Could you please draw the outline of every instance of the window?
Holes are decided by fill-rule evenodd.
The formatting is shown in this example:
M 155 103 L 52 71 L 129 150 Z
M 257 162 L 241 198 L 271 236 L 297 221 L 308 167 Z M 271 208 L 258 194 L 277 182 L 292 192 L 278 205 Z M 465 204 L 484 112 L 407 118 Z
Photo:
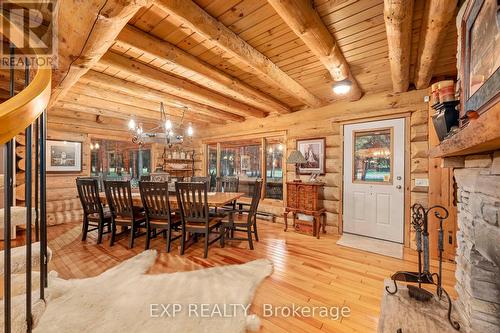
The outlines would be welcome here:
M 391 163 L 392 145 L 392 129 L 380 129 L 382 130 L 357 132 L 354 133 L 354 152 L 353 156 L 354 160 L 353 166 L 354 168 L 353 177 L 355 182 L 365 182 L 388 183 L 392 183 L 392 167 Z
M 136 144 L 125 142 L 106 140 L 93 140 L 91 148 L 91 175 L 100 177 L 107 180 L 120 179 L 125 179 L 138 180 L 141 175 L 148 175 L 151 171 L 151 150 L 147 146 L 140 149 Z
M 283 191 L 284 173 L 286 170 L 283 159 L 285 154 L 284 140 L 283 136 L 271 136 L 266 138 L 260 137 L 242 140 L 230 140 L 223 142 L 207 144 L 207 174 L 211 176 L 214 181 L 217 176 L 237 176 L 239 179 L 239 191 L 244 192 L 246 197 L 250 197 L 254 194 L 255 181 L 260 178 L 264 180 L 263 189 L 263 198 L 283 200 Z
M 278 139 L 274 138 L 274 139 L 267 139 L 266 152 L 266 198 L 283 200 L 283 145 Z
M 255 180 L 261 177 L 261 140 L 228 142 L 221 144 L 220 171 L 220 176 L 239 176 L 239 191 L 246 193 L 247 196 L 252 196 L 253 194 Z

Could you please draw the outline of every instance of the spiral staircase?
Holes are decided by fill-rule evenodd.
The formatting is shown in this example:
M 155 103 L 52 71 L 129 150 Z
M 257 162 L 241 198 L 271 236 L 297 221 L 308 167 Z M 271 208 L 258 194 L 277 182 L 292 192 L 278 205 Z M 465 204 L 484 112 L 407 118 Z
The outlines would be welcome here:
M 40 262 L 35 264 L 40 267 L 40 279 L 39 292 L 32 293 L 32 288 L 26 288 L 25 307 L 25 316 L 21 325 L 28 332 L 32 332 L 32 307 L 35 302 L 44 302 L 45 296 L 44 290 L 47 286 L 46 187 L 46 162 L 45 158 L 46 140 L 46 110 L 51 94 L 51 68 L 40 66 L 29 66 L 29 60 L 25 55 L 17 54 L 16 46 L 10 44 L 10 61 L 17 57 L 24 57 L 24 89 L 16 91 L 16 71 L 12 67 L 9 72 L 9 87 L 10 98 L 4 102 L 0 104 L 0 146 L 3 145 L 4 159 L 3 171 L 0 177 L 1 182 L 0 189 L 4 198 L 3 206 L 4 220 L 0 221 L 3 225 L 3 279 L 4 287 L 3 296 L 4 332 L 19 331 L 18 323 L 13 323 L 17 310 L 13 310 L 11 287 L 13 271 L 11 267 L 17 267 L 17 263 L 11 263 L 12 255 L 11 250 L 14 245 L 11 240 L 11 208 L 14 204 L 14 190 L 15 136 L 24 133 L 26 143 L 25 148 L 25 183 L 33 186 L 25 186 L 26 228 L 25 247 L 25 261 L 22 272 L 25 276 L 26 286 L 32 286 L 33 253 L 39 251 L 32 246 L 33 240 L 39 241 Z M 8 37 L 14 33 L 25 35 L 21 30 L 15 31 L 15 25 L 11 24 L 6 17 L 2 16 L 3 22 L 0 26 L 0 34 L 3 40 L 14 40 Z M 35 212 L 34 222 L 31 213 L 34 208 Z M 34 59 L 38 60 L 39 56 L 35 55 Z M 9 24 L 9 29 L 4 28 Z

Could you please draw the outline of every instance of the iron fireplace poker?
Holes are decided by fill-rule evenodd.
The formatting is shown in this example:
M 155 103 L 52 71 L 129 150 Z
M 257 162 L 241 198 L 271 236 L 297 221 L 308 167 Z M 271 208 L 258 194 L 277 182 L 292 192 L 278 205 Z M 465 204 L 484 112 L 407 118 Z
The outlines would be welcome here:
M 422 284 L 430 284 L 436 286 L 436 295 L 440 300 L 444 293 L 448 302 L 448 308 L 447 317 L 452 327 L 456 330 L 460 330 L 460 324 L 451 318 L 452 305 L 450 297 L 442 285 L 442 264 L 444 247 L 443 244 L 443 237 L 444 233 L 443 226 L 443 221 L 448 218 L 449 214 L 445 207 L 438 205 L 433 206 L 426 210 L 422 205 L 417 203 L 411 207 L 412 219 L 411 224 L 415 231 L 415 236 L 418 255 L 418 272 L 402 271 L 395 272 L 391 277 L 394 283 L 394 291 L 390 290 L 389 285 L 385 288 L 388 293 L 392 295 L 397 293 L 398 289 L 397 281 L 416 284 L 418 285 L 407 284 L 409 295 L 417 301 L 425 302 L 430 301 L 434 295 L 426 289 L 422 288 Z M 438 240 L 439 262 L 438 269 L 438 273 L 431 273 L 429 262 L 429 243 L 428 220 L 428 213 L 434 210 L 434 214 L 439 221 Z

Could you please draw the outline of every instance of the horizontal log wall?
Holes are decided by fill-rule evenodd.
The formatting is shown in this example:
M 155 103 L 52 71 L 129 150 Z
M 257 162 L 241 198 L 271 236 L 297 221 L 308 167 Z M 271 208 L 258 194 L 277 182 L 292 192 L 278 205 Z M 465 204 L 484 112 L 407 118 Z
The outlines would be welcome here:
M 326 174 L 318 178 L 326 184 L 321 194 L 321 203 L 327 211 L 327 229 L 333 232 L 337 232 L 339 224 L 339 214 L 341 210 L 342 148 L 342 137 L 340 131 L 342 122 L 371 120 L 381 117 L 389 117 L 411 115 L 410 120 L 410 161 L 411 179 L 409 183 L 411 192 L 410 197 L 411 203 L 420 202 L 427 204 L 428 196 L 426 187 L 418 187 L 414 185 L 415 178 L 428 178 L 428 169 L 427 156 L 428 150 L 427 115 L 428 105 L 423 101 L 427 90 L 420 90 L 397 94 L 388 94 L 384 93 L 368 95 L 355 102 L 338 102 L 322 108 L 299 111 L 287 115 L 283 115 L 261 119 L 253 119 L 237 124 L 230 124 L 223 126 L 212 126 L 202 132 L 202 141 L 224 140 L 224 137 L 281 131 L 287 131 L 287 151 L 296 149 L 296 139 L 326 137 Z M 271 212 L 278 215 L 277 221 L 282 222 L 283 203 L 269 202 L 265 201 L 259 208 Z M 293 179 L 295 175 L 293 166 L 287 166 L 287 179 Z M 308 176 L 301 176 L 302 180 L 307 180 Z

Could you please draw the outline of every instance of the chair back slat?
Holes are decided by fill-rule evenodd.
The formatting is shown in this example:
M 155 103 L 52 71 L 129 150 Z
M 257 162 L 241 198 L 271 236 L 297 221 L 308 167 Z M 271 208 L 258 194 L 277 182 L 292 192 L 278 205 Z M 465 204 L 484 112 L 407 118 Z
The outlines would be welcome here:
M 223 176 L 221 177 L 217 177 L 217 182 L 216 188 L 217 192 L 238 192 L 239 186 L 239 177 L 235 176 Z
M 178 182 L 175 184 L 176 188 L 177 199 L 180 210 L 183 223 L 191 222 L 206 223 L 208 226 L 209 218 L 209 209 L 207 195 L 207 184 L 204 182 Z
M 112 212 L 116 215 L 121 216 L 134 217 L 134 213 L 130 181 L 104 181 L 105 192 L 108 204 Z
M 102 204 L 99 197 L 99 185 L 97 179 L 89 178 L 77 178 L 76 181 L 77 188 L 82 207 L 85 215 L 98 214 L 102 217 L 103 215 L 103 209 Z
M 258 206 L 261 198 L 261 194 L 262 186 L 263 182 L 262 179 L 257 179 L 255 183 L 254 193 L 253 194 L 251 203 L 248 215 L 248 224 L 251 225 L 254 223 L 256 218 Z
M 143 181 L 139 182 L 139 187 L 142 201 L 147 217 L 151 219 L 159 219 L 166 220 L 170 221 L 171 215 L 171 211 L 169 199 L 168 182 Z

